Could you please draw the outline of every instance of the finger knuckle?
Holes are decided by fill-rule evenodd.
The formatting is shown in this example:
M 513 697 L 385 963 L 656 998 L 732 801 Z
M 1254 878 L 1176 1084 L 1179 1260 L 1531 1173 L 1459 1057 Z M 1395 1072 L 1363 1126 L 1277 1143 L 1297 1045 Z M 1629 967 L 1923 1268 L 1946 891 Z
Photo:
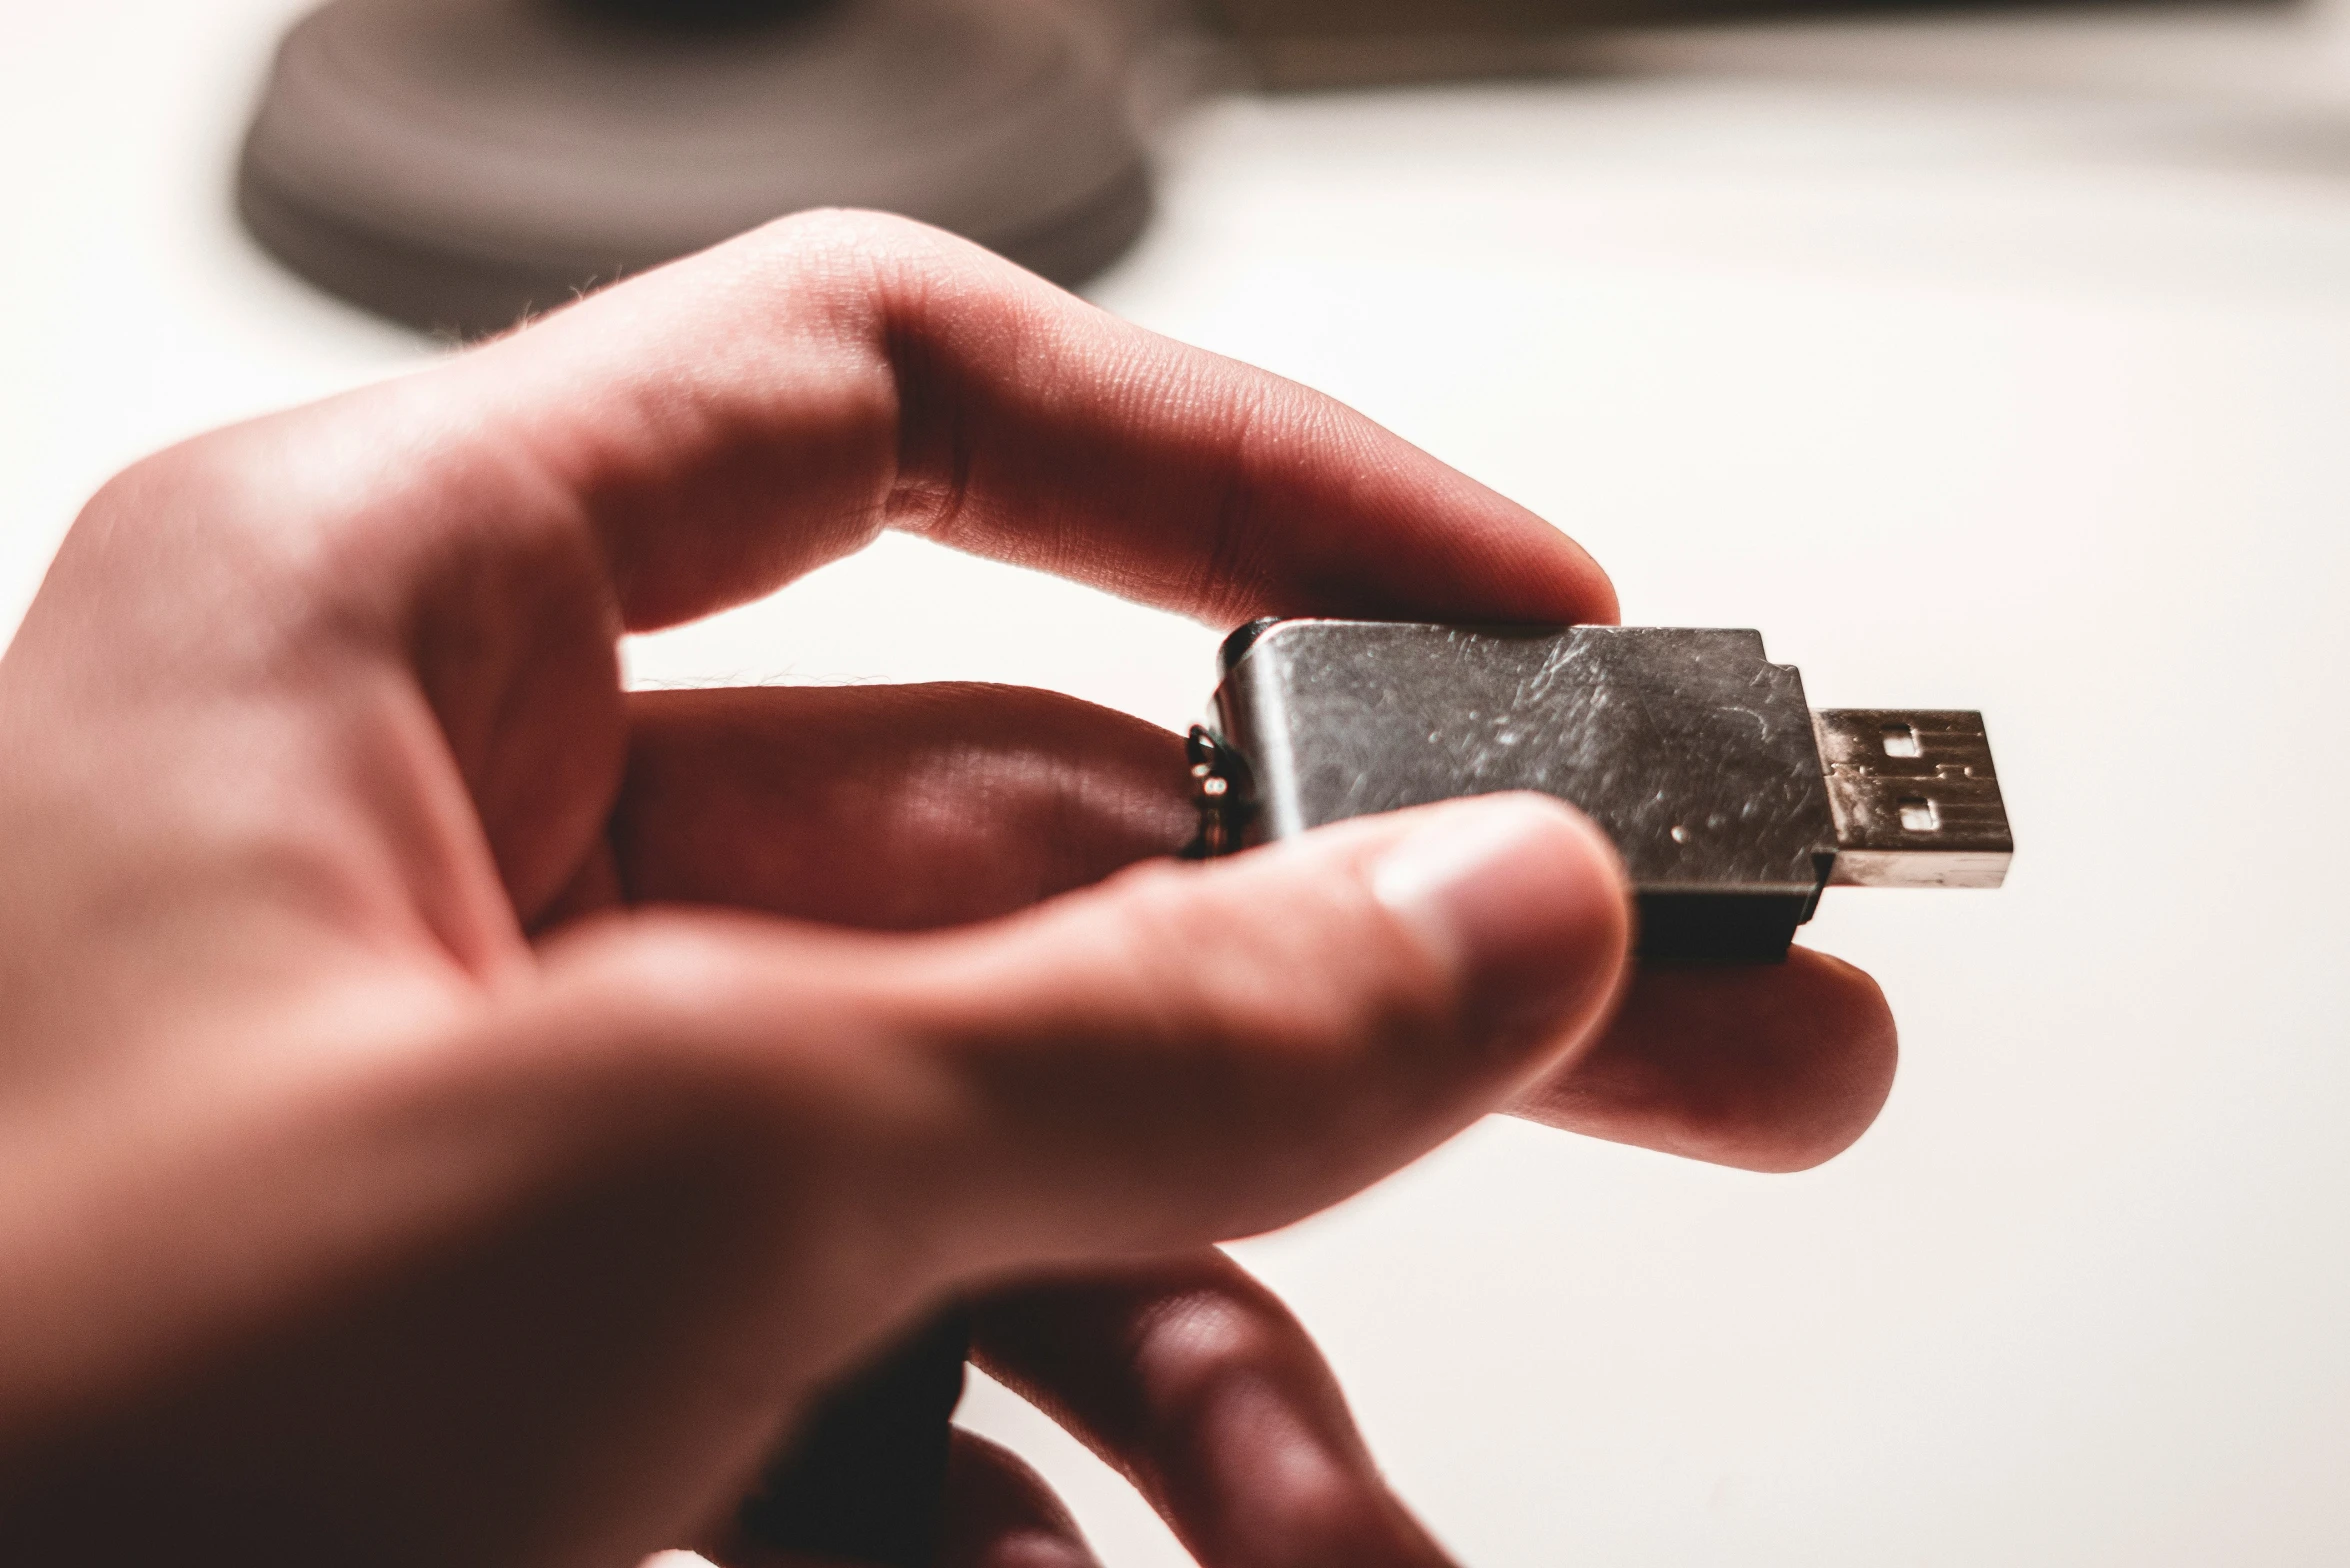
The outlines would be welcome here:
M 1366 1470 L 1335 1384 L 1301 1329 L 1275 1302 L 1211 1287 L 1169 1302 L 1146 1331 L 1136 1357 L 1150 1406 L 1171 1429 L 1161 1439 L 1247 1442 L 1268 1460 L 1248 1496 L 1251 1560 L 1273 1565 L 1372 1561 L 1387 1556 L 1386 1505 Z
M 1424 1038 L 1447 1021 L 1444 989 L 1422 953 L 1399 933 L 1349 878 L 1273 890 L 1231 882 L 1203 890 L 1199 880 L 1216 872 L 1160 865 L 1132 874 L 1121 906 L 1122 944 L 1159 993 L 1177 1000 L 1173 1011 L 1209 1037 L 1309 1066 L 1336 1066 L 1383 1042 Z
M 246 426 L 201 435 L 144 457 L 111 478 L 84 508 L 81 531 L 151 551 L 176 535 L 242 533 L 260 540 L 269 534 L 259 521 L 269 515 L 270 488 L 263 477 L 269 465 L 258 433 Z
M 897 214 L 862 209 L 837 207 L 812 209 L 775 220 L 745 239 L 745 250 L 761 269 L 788 272 L 796 288 L 833 284 L 863 303 L 878 300 L 911 270 L 917 273 L 993 259 L 987 252 L 944 231 Z
M 592 1057 L 604 1064 L 608 1080 L 621 1095 L 690 1102 L 719 1121 L 742 1124 L 773 1145 L 839 1151 L 854 1144 L 887 1145 L 909 1134 L 890 1114 L 890 1106 L 923 1108 L 918 1084 L 901 1071 L 918 1059 L 904 1039 L 868 1018 L 852 996 L 838 996 L 818 984 L 795 984 L 776 953 L 754 945 L 723 921 L 656 915 L 606 917 L 586 932 L 568 937 L 560 965 L 567 975 L 558 1049 L 574 1063 Z M 812 969 L 821 955 L 803 955 Z
M 1179 1400 L 1233 1376 L 1268 1376 L 1294 1365 L 1296 1331 L 1284 1313 L 1266 1302 L 1247 1300 L 1223 1288 L 1198 1289 L 1170 1300 L 1155 1313 L 1142 1334 L 1138 1352 L 1139 1368 L 1157 1392 Z
M 749 1104 L 772 1086 L 761 1084 L 757 1055 L 738 1044 L 741 983 L 720 942 L 684 923 L 619 917 L 604 919 L 567 938 L 554 964 L 554 998 L 532 1038 L 551 1069 L 636 1103 Z

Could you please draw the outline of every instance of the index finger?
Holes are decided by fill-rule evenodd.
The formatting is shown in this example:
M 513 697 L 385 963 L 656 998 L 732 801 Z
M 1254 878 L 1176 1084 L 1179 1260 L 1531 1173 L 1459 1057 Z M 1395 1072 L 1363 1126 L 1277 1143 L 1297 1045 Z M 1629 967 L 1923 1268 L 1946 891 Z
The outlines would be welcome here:
M 1597 564 L 1556 529 L 1335 401 L 1271 374 L 1147 333 L 943 232 L 873 214 L 821 213 L 794 217 L 609 291 L 435 373 L 483 417 L 452 423 L 503 465 L 521 456 L 585 510 L 606 550 L 626 623 L 636 630 L 669 624 L 748 600 L 894 526 L 1225 625 L 1260 615 L 1309 613 L 1556 622 L 1613 619 L 1614 595 Z

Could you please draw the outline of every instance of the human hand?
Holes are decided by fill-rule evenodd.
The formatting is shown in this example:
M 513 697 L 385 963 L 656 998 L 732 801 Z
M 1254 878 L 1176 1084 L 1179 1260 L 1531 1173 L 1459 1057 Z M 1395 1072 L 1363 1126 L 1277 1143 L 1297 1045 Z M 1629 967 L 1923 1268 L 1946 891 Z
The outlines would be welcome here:
M 897 526 L 1225 623 L 1284 612 L 1561 621 L 1613 615 L 1605 578 L 1554 530 L 1323 398 L 1126 326 L 943 236 L 885 220 L 831 214 L 782 223 L 414 377 L 205 437 L 137 465 L 90 503 L 0 668 L 0 1500 L 11 1546 L 61 1559 L 623 1564 L 664 1545 L 709 1544 L 812 1390 L 946 1295 L 1008 1289 L 982 1321 L 981 1354 L 1130 1470 L 1210 1563 L 1427 1561 L 1435 1552 L 1379 1485 L 1310 1346 L 1269 1300 L 1200 1247 L 1311 1213 L 1506 1102 L 1580 1130 L 1758 1167 L 1809 1163 L 1858 1134 L 1890 1078 L 1891 1027 L 1864 977 L 1805 954 L 1783 969 L 1642 976 L 1618 1007 L 1628 915 L 1610 853 L 1566 808 L 1516 798 L 1405 812 L 1209 866 L 1124 867 L 1188 832 L 1176 739 L 1064 698 L 986 687 L 623 694 L 615 638 L 750 599 Z M 1049 1546 L 1061 1528 L 1017 1472 L 974 1445 L 957 1473 L 963 1562 Z

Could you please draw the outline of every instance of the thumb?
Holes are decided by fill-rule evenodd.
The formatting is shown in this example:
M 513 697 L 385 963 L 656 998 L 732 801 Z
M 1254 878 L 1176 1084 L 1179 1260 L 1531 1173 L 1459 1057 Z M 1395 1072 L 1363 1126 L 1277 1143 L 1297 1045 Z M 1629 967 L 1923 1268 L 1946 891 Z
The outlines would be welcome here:
M 1570 808 L 1531 797 L 1492 797 L 1355 822 L 1215 864 L 1150 866 L 1003 921 L 927 936 L 883 936 L 676 910 L 585 922 L 450 1014 L 404 990 L 368 991 L 320 1037 L 314 1013 L 272 1023 L 106 1109 L 107 1139 L 70 1115 L 24 1156 L 37 1179 L 0 1188 L 0 1228 L 18 1268 L 0 1282 L 0 1452 L 35 1456 L 0 1477 L 12 1538 L 61 1543 L 43 1560 L 148 1561 L 165 1529 L 270 1561 L 538 1562 L 653 1551 L 727 1510 L 808 1394 L 940 1295 L 1035 1265 L 1169 1251 L 1294 1220 L 1398 1167 L 1558 1063 L 1597 1028 L 1624 972 L 1629 910 L 1612 851 Z M 108 1507 L 132 1492 L 164 1507 Z
M 1288 1222 L 1344 1197 L 1432 1147 L 1576 1050 L 1605 1018 L 1625 969 L 1630 920 L 1621 872 L 1607 840 L 1571 807 L 1517 795 L 1458 802 L 1340 825 L 1218 863 L 1154 863 L 1004 921 L 924 937 L 850 937 L 764 922 L 704 928 L 727 956 L 695 965 L 723 994 L 699 986 L 690 1019 L 626 1027 L 639 1038 L 716 1043 L 735 1060 L 859 1102 L 815 1114 L 858 1132 L 858 1208 L 906 1238 L 923 1237 L 940 1284 L 1034 1264 L 1128 1255 L 1228 1238 Z M 771 1105 L 801 1098 L 773 1083 L 760 1092 Z M 608 1024 L 637 1010 L 598 1008 Z

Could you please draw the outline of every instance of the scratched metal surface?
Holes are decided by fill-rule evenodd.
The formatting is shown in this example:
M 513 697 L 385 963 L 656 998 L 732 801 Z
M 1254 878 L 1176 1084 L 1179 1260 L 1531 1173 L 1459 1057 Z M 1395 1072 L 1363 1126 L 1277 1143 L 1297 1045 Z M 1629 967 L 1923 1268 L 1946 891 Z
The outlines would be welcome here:
M 1233 666 L 1218 700 L 1228 736 L 1252 763 L 1268 836 L 1281 837 L 1336 820 L 1466 795 L 1525 789 L 1550 793 L 1582 807 L 1614 837 L 1636 886 L 1646 892 L 1734 889 L 1811 895 L 1837 845 L 1806 699 L 1797 670 L 1769 662 L 1756 631 L 1602 627 L 1480 630 L 1348 621 L 1290 621 L 1269 628 Z

